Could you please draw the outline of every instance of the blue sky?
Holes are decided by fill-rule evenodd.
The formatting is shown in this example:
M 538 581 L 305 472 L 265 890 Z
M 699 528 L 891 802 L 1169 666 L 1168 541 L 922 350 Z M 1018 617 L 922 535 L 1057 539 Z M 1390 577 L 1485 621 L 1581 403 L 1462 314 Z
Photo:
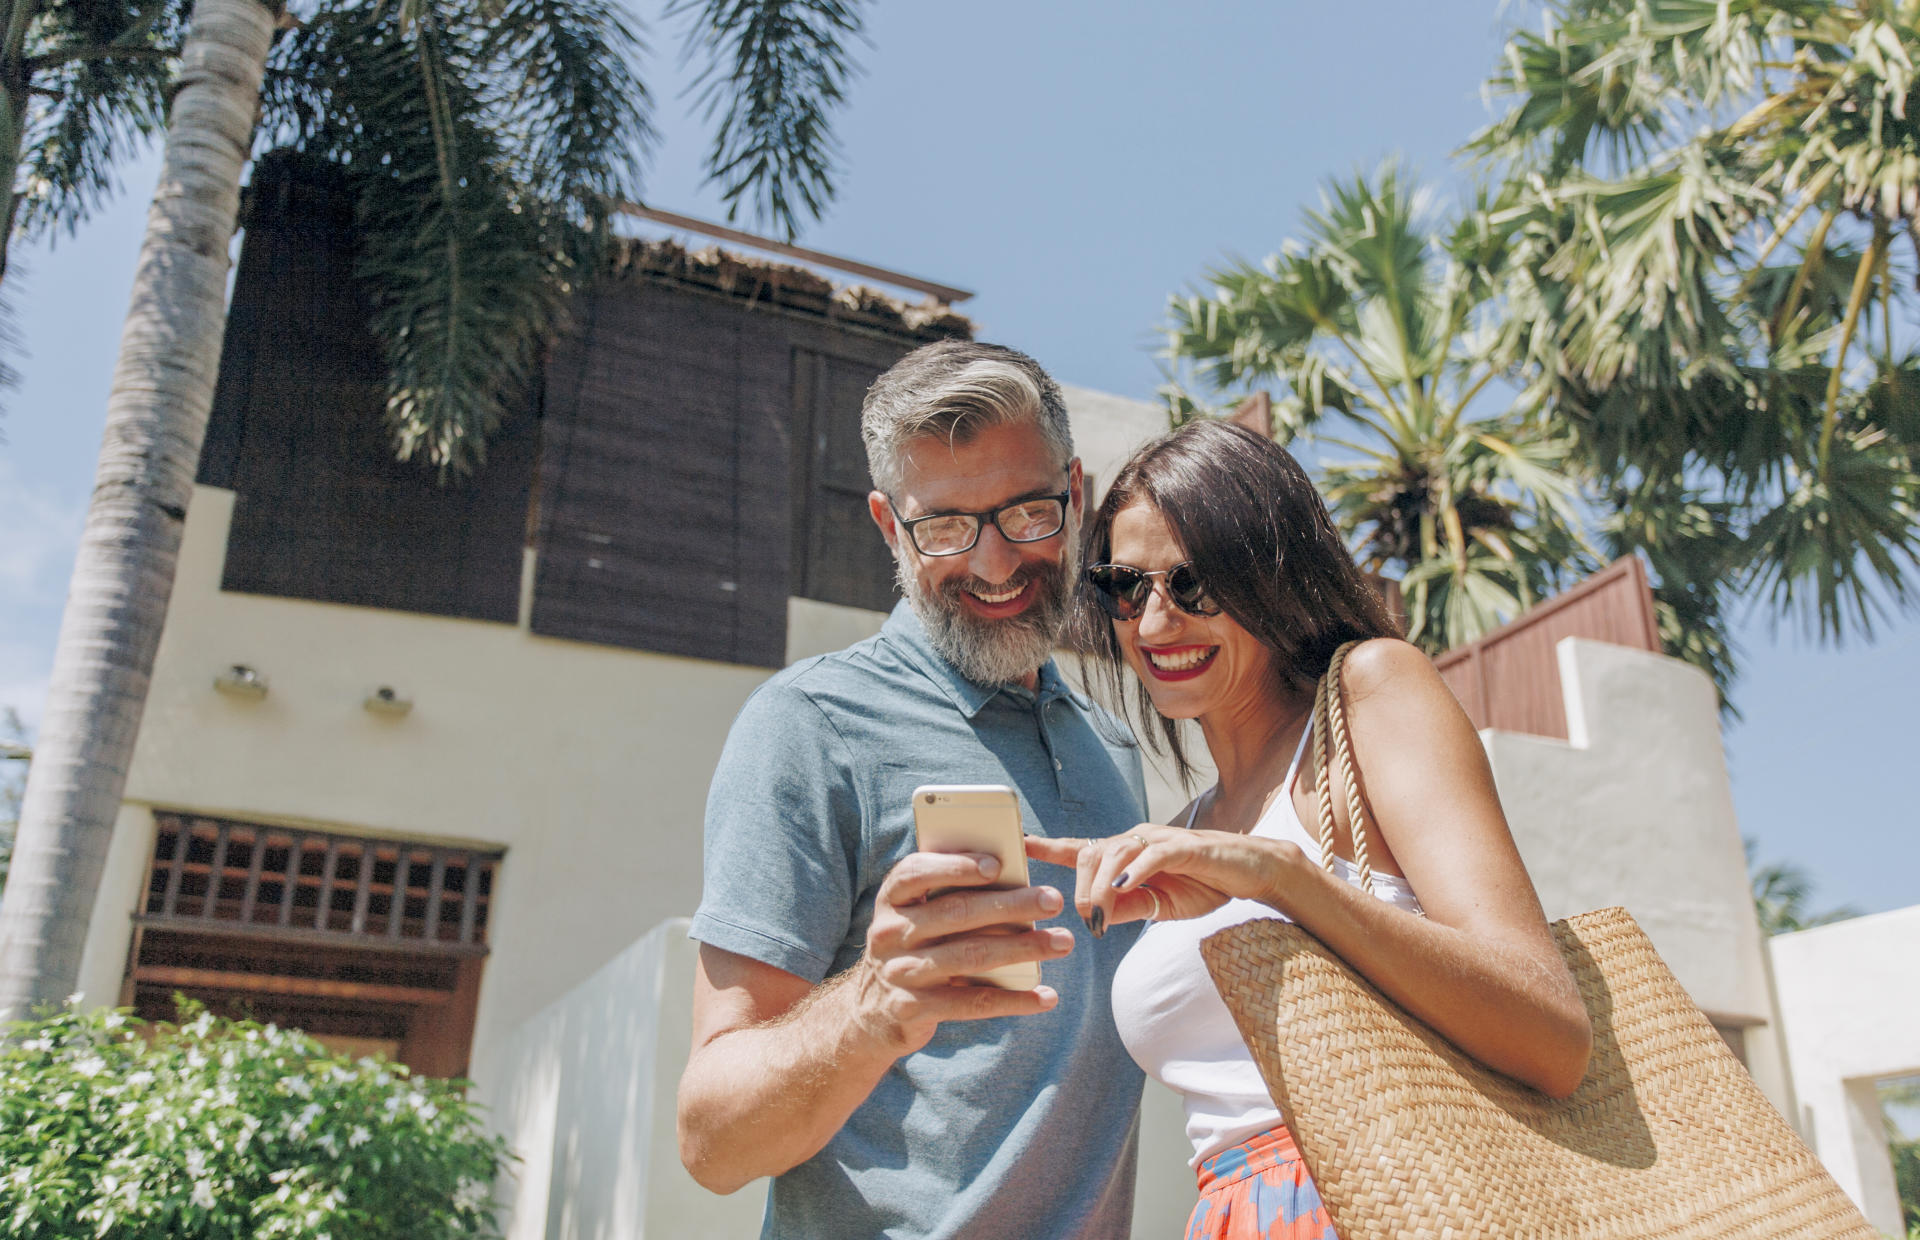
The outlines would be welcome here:
M 972 0 L 964 6 L 881 0 L 873 6 L 863 73 L 840 120 L 844 168 L 839 201 L 804 243 L 978 291 L 965 306 L 986 337 L 1030 350 L 1065 381 L 1147 399 L 1159 381 L 1152 352 L 1163 301 L 1226 255 L 1264 256 L 1295 234 L 1322 181 L 1398 154 L 1449 194 L 1464 182 L 1450 152 L 1490 115 L 1479 89 L 1517 12 L 1498 3 L 1385 1 L 1367 6 L 1255 2 L 1175 6 L 1102 0 Z M 1920 814 L 1903 776 L 1911 764 L 1913 691 L 1920 682 L 1920 622 L 1906 617 L 1886 627 L 1877 643 L 1823 651 L 1757 617 L 1742 625 L 1744 722 L 1727 731 L 1729 761 L 1741 824 L 1766 857 L 1799 861 L 1816 876 L 1817 903 L 1877 911 L 1920 901 Z M 6 396 L 0 446 L 0 702 L 37 719 L 94 460 L 128 287 L 157 161 L 130 167 L 123 197 L 74 237 L 18 250 L 7 280 L 24 350 L 22 386 Z M 646 65 L 664 140 L 650 168 L 649 203 L 718 219 L 717 197 L 699 182 L 706 137 L 681 97 L 672 32 L 653 23 L 654 4 L 639 4 L 654 50 Z

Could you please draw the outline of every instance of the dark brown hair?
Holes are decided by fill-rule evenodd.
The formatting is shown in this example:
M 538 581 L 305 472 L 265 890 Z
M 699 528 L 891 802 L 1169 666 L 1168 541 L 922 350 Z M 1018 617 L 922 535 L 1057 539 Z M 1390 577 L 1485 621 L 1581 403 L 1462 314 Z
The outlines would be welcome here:
M 1215 603 L 1275 655 L 1276 691 L 1309 692 L 1327 668 L 1335 649 L 1348 640 L 1400 635 L 1380 595 L 1355 564 L 1314 485 L 1290 453 L 1262 435 L 1220 420 L 1195 421 L 1143 446 L 1122 467 L 1085 530 L 1085 564 L 1109 562 L 1113 519 L 1136 501 L 1149 503 L 1161 514 Z M 1181 743 L 1178 722 L 1157 715 L 1144 685 L 1127 672 L 1112 621 L 1100 610 L 1084 577 L 1077 583 L 1074 645 L 1085 653 L 1082 670 L 1110 704 L 1121 705 L 1152 750 L 1171 754 L 1183 782 L 1191 783 L 1194 772 Z

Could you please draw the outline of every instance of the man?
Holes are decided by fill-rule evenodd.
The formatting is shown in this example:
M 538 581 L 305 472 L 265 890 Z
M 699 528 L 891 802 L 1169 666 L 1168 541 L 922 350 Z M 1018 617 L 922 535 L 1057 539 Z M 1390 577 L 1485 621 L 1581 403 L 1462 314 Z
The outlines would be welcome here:
M 1143 1079 L 1119 1042 L 1110 1014 L 1109 979 L 1138 926 L 1092 937 L 1076 918 L 1054 926 L 1072 871 L 1035 864 L 1028 889 L 981 892 L 998 874 L 990 857 L 915 852 L 910 793 L 920 784 L 1011 784 L 1019 793 L 1027 833 L 1096 838 L 1129 830 L 1144 817 L 1139 755 L 1065 685 L 1050 659 L 1069 611 L 1085 495 L 1059 388 L 1028 356 L 986 343 L 942 342 L 910 353 L 869 389 L 862 427 L 874 484 L 869 511 L 895 554 L 904 599 L 876 638 L 784 670 L 753 695 L 736 721 L 714 778 L 707 812 L 704 897 L 690 934 L 700 942 L 692 1052 L 678 1098 L 682 1161 L 704 1186 L 727 1193 L 764 1174 L 773 1177 L 765 1236 L 1108 1238 L 1128 1233 L 1134 1173 L 1134 1120 Z M 1019 992 L 955 984 L 955 979 L 1017 961 L 1042 961 L 1042 986 Z M 1007 923 L 1042 923 L 1023 933 L 1004 933 Z

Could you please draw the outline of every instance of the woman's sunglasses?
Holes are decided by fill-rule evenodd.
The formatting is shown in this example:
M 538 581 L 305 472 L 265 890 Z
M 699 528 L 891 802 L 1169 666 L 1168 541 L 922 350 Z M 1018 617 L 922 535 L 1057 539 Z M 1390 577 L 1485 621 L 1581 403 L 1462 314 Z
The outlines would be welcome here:
M 1164 577 L 1168 596 L 1177 607 L 1191 615 L 1206 617 L 1220 614 L 1220 608 L 1208 595 L 1204 586 L 1190 562 L 1182 562 L 1167 570 L 1145 571 L 1119 564 L 1099 564 L 1086 569 L 1085 577 L 1094 590 L 1095 599 L 1106 613 L 1118 621 L 1138 620 L 1152 594 L 1154 577 Z

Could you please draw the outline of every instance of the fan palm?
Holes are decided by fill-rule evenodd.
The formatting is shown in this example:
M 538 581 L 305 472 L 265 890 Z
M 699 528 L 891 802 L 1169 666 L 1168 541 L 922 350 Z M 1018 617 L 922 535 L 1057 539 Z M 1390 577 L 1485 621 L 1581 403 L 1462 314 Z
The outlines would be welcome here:
M 1813 883 L 1809 874 L 1800 866 L 1786 862 L 1756 863 L 1756 842 L 1750 839 L 1744 841 L 1756 914 L 1763 934 L 1770 936 L 1823 926 L 1858 916 L 1858 911 L 1847 906 L 1816 912 L 1809 907 L 1813 894 Z
M 1610 488 L 1648 498 L 1683 590 L 1711 612 L 1729 592 L 1763 598 L 1828 640 L 1870 631 L 1887 607 L 1913 603 L 1912 571 L 1920 562 L 1920 356 L 1915 352 L 1912 280 L 1920 255 L 1920 99 L 1913 68 L 1920 51 L 1920 0 L 1558 0 L 1542 33 L 1515 36 L 1493 86 L 1515 99 L 1508 113 L 1474 141 L 1474 150 L 1504 162 L 1524 189 L 1506 219 L 1517 235 L 1512 298 L 1530 305 L 1528 350 L 1539 363 L 1539 402 L 1573 432 L 1578 459 Z
M 1494 203 L 1482 197 L 1449 226 L 1432 219 L 1414 182 L 1391 163 L 1375 174 L 1332 182 L 1321 210 L 1307 212 L 1305 238 L 1259 264 L 1236 262 L 1207 273 L 1208 290 L 1170 300 L 1167 351 L 1181 378 L 1169 391 L 1176 418 L 1203 412 L 1205 399 L 1187 395 L 1188 381 L 1221 395 L 1276 382 L 1273 432 L 1284 442 L 1300 436 L 1352 457 L 1325 465 L 1323 482 L 1335 514 L 1365 568 L 1401 577 L 1411 639 L 1434 652 L 1486 633 L 1595 562 L 1583 533 L 1578 485 L 1565 468 L 1566 442 L 1542 423 L 1509 380 L 1509 347 L 1500 334 L 1495 296 L 1505 259 L 1504 241 L 1489 225 Z
M 629 65 L 637 41 L 612 0 L 339 0 L 293 16 L 258 0 L 195 0 L 188 15 L 157 7 L 101 23 L 89 37 L 147 39 L 142 22 L 175 22 L 182 42 L 146 57 L 103 55 L 70 61 L 96 69 L 58 102 L 64 122 L 29 122 L 34 160 L 65 156 L 77 171 L 26 185 L 56 205 L 31 209 L 73 223 L 111 179 L 113 158 L 158 117 L 160 95 L 114 76 L 122 68 L 176 60 L 164 158 L 113 381 L 97 478 L 70 591 L 0 920 L 0 1019 L 18 1017 L 71 991 L 157 647 L 216 374 L 225 319 L 224 290 L 243 168 L 257 145 L 282 146 L 341 165 L 355 203 L 358 269 L 391 373 L 387 417 L 398 455 L 450 476 L 482 463 L 486 437 L 527 382 L 541 342 L 560 324 L 570 292 L 593 274 L 612 200 L 634 195 L 648 129 L 646 99 Z M 709 109 L 724 113 L 711 171 L 735 206 L 749 199 L 790 233 L 830 198 L 832 136 L 825 119 L 850 72 L 844 41 L 860 28 L 851 0 L 697 0 L 675 10 L 691 26 L 694 53 L 708 57 Z M 15 0 L 9 29 L 58 30 L 66 2 L 91 15 L 101 0 Z

